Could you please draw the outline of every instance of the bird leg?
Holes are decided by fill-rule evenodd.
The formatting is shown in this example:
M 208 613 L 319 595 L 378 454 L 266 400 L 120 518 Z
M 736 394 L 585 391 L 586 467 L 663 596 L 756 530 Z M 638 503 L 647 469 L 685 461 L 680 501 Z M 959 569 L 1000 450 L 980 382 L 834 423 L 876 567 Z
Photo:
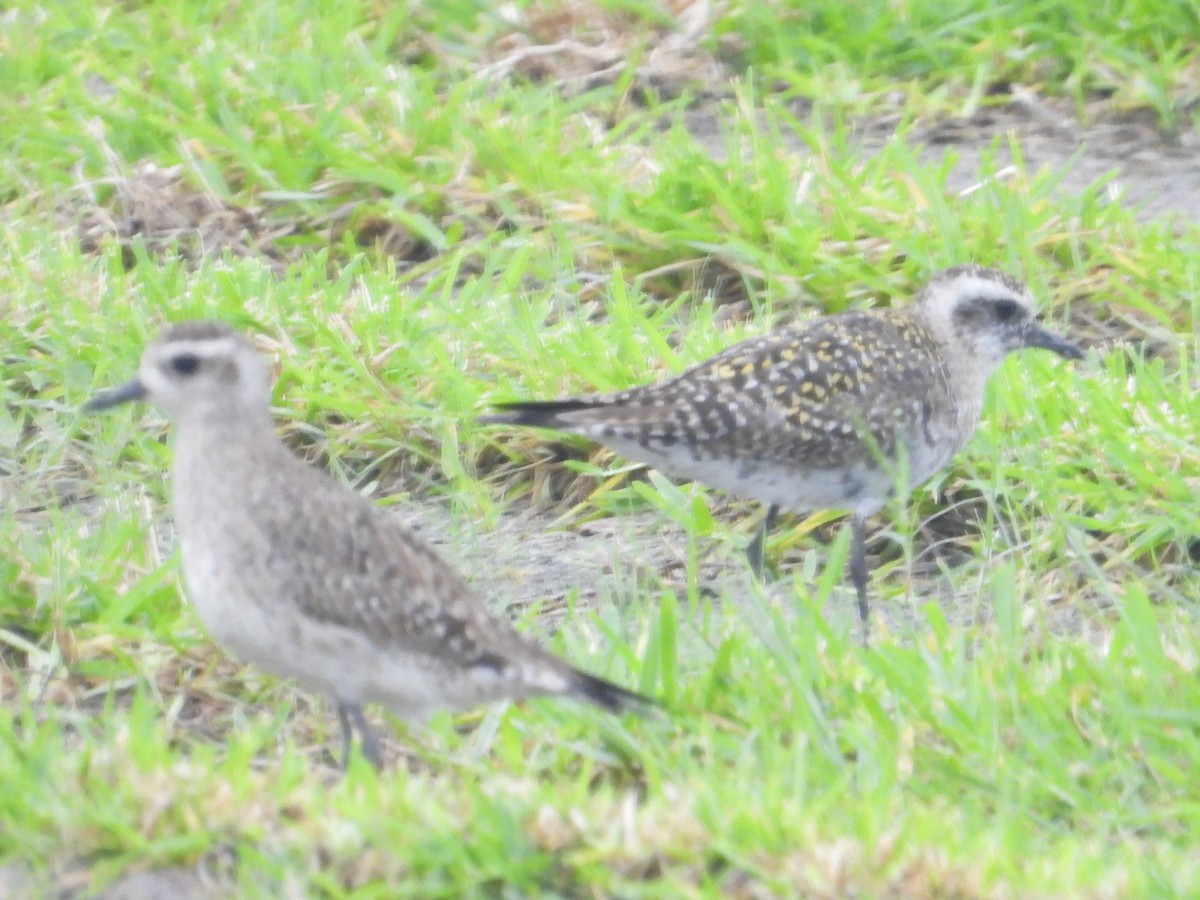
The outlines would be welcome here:
M 382 760 L 377 739 L 365 718 L 360 705 L 338 702 L 339 721 L 342 729 L 343 759 L 343 768 L 348 770 L 353 732 L 356 727 L 360 736 L 361 753 L 376 770 L 382 769 Z
M 765 558 L 766 540 L 768 533 L 776 522 L 780 509 L 778 505 L 770 504 L 755 536 L 747 547 L 747 553 L 749 564 L 753 573 L 757 579 L 761 579 Z
M 852 518 L 852 538 L 849 568 L 849 573 L 857 594 L 858 611 L 862 630 L 863 647 L 869 646 L 869 612 L 867 590 L 869 574 L 866 557 L 866 518 L 856 514 Z

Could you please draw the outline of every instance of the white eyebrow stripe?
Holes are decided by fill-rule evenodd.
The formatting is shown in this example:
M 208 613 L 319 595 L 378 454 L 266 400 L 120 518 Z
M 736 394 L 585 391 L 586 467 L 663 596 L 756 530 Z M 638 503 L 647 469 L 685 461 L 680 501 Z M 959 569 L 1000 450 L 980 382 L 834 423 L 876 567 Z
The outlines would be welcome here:
M 189 353 L 204 358 L 215 358 L 232 356 L 237 351 L 237 341 L 231 337 L 221 337 L 219 338 L 182 338 L 165 341 L 162 347 L 163 353 L 173 355 L 180 353 Z
M 1032 313 L 1033 307 L 1029 297 L 1024 294 L 1014 291 L 1006 285 L 993 279 L 971 277 L 963 279 L 960 283 L 963 295 L 987 296 L 996 299 L 1010 299 L 1017 303 L 1028 312 Z

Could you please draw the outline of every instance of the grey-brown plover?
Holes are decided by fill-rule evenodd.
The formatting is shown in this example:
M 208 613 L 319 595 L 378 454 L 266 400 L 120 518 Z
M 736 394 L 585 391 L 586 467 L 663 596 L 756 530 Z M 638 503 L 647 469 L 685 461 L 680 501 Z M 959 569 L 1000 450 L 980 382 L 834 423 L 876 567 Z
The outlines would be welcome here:
M 858 311 L 818 318 L 742 342 L 668 381 L 601 396 L 541 402 L 497 403 L 501 413 L 482 418 L 483 423 L 541 427 L 587 436 L 636 462 L 763 502 L 768 510 L 748 552 L 756 575 L 761 569 L 765 539 L 780 510 L 846 509 L 852 513 L 852 548 L 849 568 L 866 637 L 868 612 L 864 522 L 881 508 L 898 483 L 916 486 L 944 467 L 972 435 L 979 421 L 987 379 L 1010 351 L 1041 347 L 1068 358 L 1082 357 L 1079 348 L 1034 320 L 1034 301 L 1024 285 L 1000 271 L 965 265 L 937 273 L 907 308 Z
M 405 719 L 419 721 L 436 710 L 461 708 L 495 700 L 559 694 L 586 700 L 615 711 L 649 702 L 629 691 L 575 669 L 493 616 L 457 573 L 391 515 L 292 455 L 274 434 L 270 413 L 270 378 L 265 363 L 248 340 L 223 324 L 199 321 L 170 326 L 145 349 L 136 379 L 90 400 L 90 411 L 145 398 L 170 416 L 174 426 L 173 509 L 181 543 L 184 580 L 197 614 L 218 643 L 237 657 L 329 695 L 337 704 L 347 764 L 354 727 L 360 732 L 363 754 L 378 768 L 381 754 L 360 706 L 377 701 Z

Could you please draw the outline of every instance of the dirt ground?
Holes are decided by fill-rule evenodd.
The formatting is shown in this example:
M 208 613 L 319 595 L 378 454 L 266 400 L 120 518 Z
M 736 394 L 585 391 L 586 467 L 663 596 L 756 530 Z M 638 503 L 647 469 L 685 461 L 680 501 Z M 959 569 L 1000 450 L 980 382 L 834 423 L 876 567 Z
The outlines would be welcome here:
M 1174 136 L 1164 134 L 1150 110 L 1114 113 L 1099 105 L 1086 111 L 1088 121 L 1080 123 L 1070 102 L 1023 95 L 1004 106 L 981 109 L 969 117 L 919 124 L 906 139 L 930 165 L 941 165 L 948 152 L 957 158 L 947 182 L 950 190 L 965 191 L 985 177 L 980 166 L 988 154 L 994 154 L 994 166 L 1000 169 L 1013 163 L 1008 137 L 1016 137 L 1025 166 L 1031 176 L 1044 169 L 1063 174 L 1057 189 L 1061 194 L 1080 193 L 1101 178 L 1112 177 L 1105 190 L 1108 199 L 1132 209 L 1143 222 L 1178 214 L 1193 219 L 1200 215 L 1200 133 L 1191 127 Z M 884 146 L 894 135 L 901 116 L 862 119 L 852 130 L 852 142 L 868 157 Z M 694 136 L 718 158 L 726 156 L 720 116 L 709 107 L 696 107 L 685 120 Z M 799 153 L 807 152 L 803 143 L 797 138 L 792 147 Z M 807 111 L 796 109 L 796 116 L 803 121 Z
M 542 603 L 547 631 L 554 629 L 565 598 L 577 588 L 581 604 L 634 595 L 638 581 L 651 574 L 682 590 L 686 583 L 687 538 L 680 528 L 655 512 L 621 516 L 574 526 L 557 525 L 549 516 L 512 512 L 490 533 L 456 518 L 445 507 L 430 503 L 398 513 L 464 571 L 473 574 L 500 607 Z M 1195 217 L 1200 211 L 1200 134 L 1191 129 L 1176 137 L 1164 135 L 1144 112 L 1114 117 L 1096 113 L 1088 124 L 1078 123 L 1069 104 L 1024 97 L 1003 108 L 986 110 L 966 119 L 922 124 L 908 139 L 932 165 L 939 163 L 948 151 L 957 155 L 950 186 L 961 191 L 980 181 L 980 163 L 997 138 L 1016 135 L 1030 173 L 1045 168 L 1066 172 L 1057 190 L 1079 192 L 1096 179 L 1114 172 L 1108 200 L 1133 208 L 1144 222 L 1172 215 Z M 203 873 L 175 869 L 133 874 L 95 896 L 110 900 L 168 896 L 192 899 L 222 896 L 224 892 Z M 733 602 L 750 594 L 749 576 L 734 545 L 701 543 L 701 581 L 716 594 Z M 699 106 L 688 115 L 686 123 L 715 156 L 725 155 L 720 118 L 710 107 Z M 853 133 L 864 156 L 876 152 L 892 135 L 897 119 L 877 119 L 860 123 Z M 42 896 L 21 867 L 0 868 L 0 897 Z M 911 628 L 918 619 L 916 604 L 874 604 L 893 634 Z M 77 873 L 65 873 L 50 896 L 79 897 L 87 881 Z M 831 601 L 830 612 L 853 628 L 853 598 L 844 590 Z M 931 597 L 941 595 L 936 563 L 922 564 Z M 1001 140 L 996 156 L 999 164 L 1009 161 L 1007 143 Z M 949 616 L 960 604 L 943 604 Z M 741 516 L 746 508 L 738 506 L 730 515 Z M 786 581 L 770 591 L 787 590 Z

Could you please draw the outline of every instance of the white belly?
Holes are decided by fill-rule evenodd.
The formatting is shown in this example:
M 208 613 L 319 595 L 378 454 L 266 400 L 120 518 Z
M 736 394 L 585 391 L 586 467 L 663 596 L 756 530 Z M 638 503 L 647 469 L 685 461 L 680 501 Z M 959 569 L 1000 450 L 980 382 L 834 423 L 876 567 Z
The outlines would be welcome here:
M 736 460 L 714 458 L 697 460 L 687 449 L 679 445 L 656 449 L 653 460 L 645 449 L 632 442 L 625 444 L 606 436 L 605 443 L 620 454 L 655 467 L 675 478 L 692 480 L 792 512 L 837 509 L 853 510 L 868 515 L 878 510 L 893 487 L 893 476 L 875 465 L 857 464 L 842 468 L 823 469 L 776 461 L 747 458 Z

